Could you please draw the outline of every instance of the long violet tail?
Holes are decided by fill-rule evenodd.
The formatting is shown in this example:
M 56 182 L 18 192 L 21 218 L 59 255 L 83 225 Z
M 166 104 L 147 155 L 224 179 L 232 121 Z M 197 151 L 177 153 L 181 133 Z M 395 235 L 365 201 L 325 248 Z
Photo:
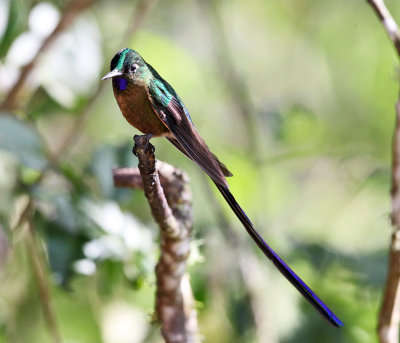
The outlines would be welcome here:
M 344 325 L 341 321 L 323 302 L 301 279 L 274 251 L 263 239 L 254 228 L 253 225 L 234 197 L 231 193 L 228 188 L 215 183 L 217 187 L 233 211 L 244 226 L 246 230 L 265 255 L 271 260 L 276 267 L 286 278 L 321 315 L 334 326 L 339 327 Z

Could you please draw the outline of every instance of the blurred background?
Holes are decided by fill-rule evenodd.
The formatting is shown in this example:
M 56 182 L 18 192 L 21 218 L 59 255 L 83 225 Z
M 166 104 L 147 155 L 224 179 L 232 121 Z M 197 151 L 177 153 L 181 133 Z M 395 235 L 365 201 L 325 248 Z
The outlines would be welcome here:
M 264 1 L 259 0 L 135 1 L 58 1 L 0 0 L 0 217 L 0 342 L 55 342 L 58 334 L 64 342 L 98 342 L 113 343 L 162 342 L 158 327 L 152 324 L 155 289 L 154 267 L 158 256 L 157 229 L 142 191 L 113 188 L 111 168 L 138 165 L 131 152 L 133 135 L 139 133 L 124 120 L 113 96 L 111 82 L 99 80 L 109 71 L 109 62 L 117 51 L 128 46 L 136 50 L 172 85 L 183 100 L 204 140 L 235 175 L 229 179 L 231 190 L 264 238 L 334 311 L 346 325 L 339 330 L 329 326 L 262 255 L 199 168 L 162 139 L 153 139 L 157 158 L 182 168 L 191 177 L 194 217 L 193 244 L 188 270 L 197 306 L 200 332 L 206 342 L 376 342 L 377 317 L 385 280 L 389 237 L 391 141 L 398 88 L 398 60 L 380 22 L 365 1 L 345 2 L 302 0 Z M 400 3 L 393 0 L 386 2 L 395 17 L 400 20 Z M 227 237 L 233 230 L 240 239 L 236 247 Z

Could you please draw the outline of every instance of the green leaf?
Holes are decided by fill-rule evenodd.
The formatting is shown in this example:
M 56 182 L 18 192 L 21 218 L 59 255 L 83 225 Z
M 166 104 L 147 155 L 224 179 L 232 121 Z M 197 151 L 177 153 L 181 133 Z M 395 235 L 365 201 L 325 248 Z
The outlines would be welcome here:
M 32 126 L 12 116 L 0 112 L 0 148 L 11 153 L 13 155 L 25 166 L 30 168 L 39 170 L 43 168 L 47 162 L 43 145 L 39 135 Z

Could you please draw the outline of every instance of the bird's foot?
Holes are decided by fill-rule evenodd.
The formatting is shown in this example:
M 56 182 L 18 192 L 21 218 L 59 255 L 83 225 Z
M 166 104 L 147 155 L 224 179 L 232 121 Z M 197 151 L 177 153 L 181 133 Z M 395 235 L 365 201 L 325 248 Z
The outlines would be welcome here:
M 135 144 L 132 151 L 135 156 L 137 156 L 136 149 L 137 146 L 143 147 L 144 145 L 144 149 L 145 153 L 148 153 L 150 149 L 151 154 L 152 153 L 154 153 L 155 149 L 153 145 L 151 143 L 150 145 L 150 140 L 153 136 L 153 134 L 149 133 L 150 134 L 140 135 L 134 135 L 133 139 Z

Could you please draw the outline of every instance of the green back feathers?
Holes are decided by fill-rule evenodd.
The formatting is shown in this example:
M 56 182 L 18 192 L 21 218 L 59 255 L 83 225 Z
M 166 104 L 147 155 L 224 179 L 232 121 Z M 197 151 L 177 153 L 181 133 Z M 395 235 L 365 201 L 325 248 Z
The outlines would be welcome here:
M 150 93 L 155 101 L 163 106 L 167 106 L 174 97 L 182 108 L 185 114 L 192 123 L 193 123 L 187 109 L 178 95 L 171 85 L 159 75 L 159 74 L 151 65 L 144 61 L 153 76 L 150 82 L 150 88 L 149 86 Z

